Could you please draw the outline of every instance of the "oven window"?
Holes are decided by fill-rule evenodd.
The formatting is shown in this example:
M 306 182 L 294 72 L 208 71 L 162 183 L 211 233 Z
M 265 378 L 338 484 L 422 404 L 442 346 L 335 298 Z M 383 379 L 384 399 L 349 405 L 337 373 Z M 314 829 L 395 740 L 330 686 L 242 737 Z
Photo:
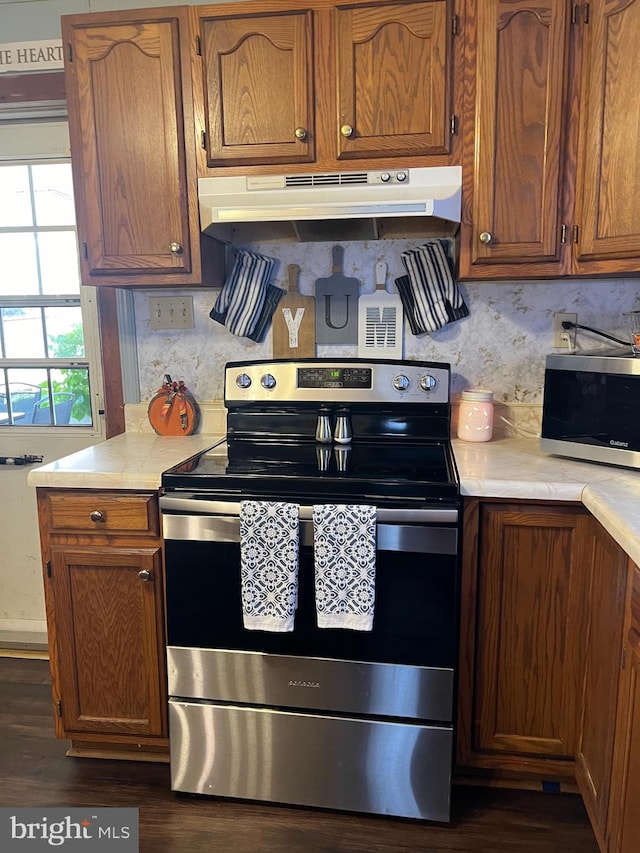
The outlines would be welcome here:
M 369 632 L 335 629 L 318 629 L 315 614 L 313 548 L 304 546 L 300 552 L 298 608 L 293 633 L 275 633 L 244 630 L 242 623 L 240 564 L 240 549 L 237 543 L 211 543 L 166 540 L 165 544 L 167 573 L 167 625 L 169 646 L 251 651 L 288 655 L 453 668 L 456 662 L 458 563 L 457 556 L 377 551 L 376 596 L 373 630 Z

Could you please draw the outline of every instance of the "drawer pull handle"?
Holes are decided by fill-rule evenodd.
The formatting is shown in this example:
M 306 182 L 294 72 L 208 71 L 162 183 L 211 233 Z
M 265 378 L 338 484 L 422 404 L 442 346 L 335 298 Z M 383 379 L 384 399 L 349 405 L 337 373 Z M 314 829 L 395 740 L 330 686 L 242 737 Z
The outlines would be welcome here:
M 343 125 L 340 129 L 342 136 L 346 138 L 350 138 L 354 133 L 354 128 L 349 125 Z
M 90 520 L 95 523 L 101 523 L 106 521 L 106 517 L 105 517 L 104 513 L 98 510 L 95 510 L 90 513 Z
M 306 139 L 308 134 L 306 128 L 301 127 L 297 127 L 294 132 L 296 139 L 301 140 L 301 141 Z
M 146 569 L 142 569 L 144 570 L 140 570 L 138 574 L 140 579 L 145 582 L 151 580 L 151 572 Z
M 479 239 L 481 243 L 487 245 L 491 243 L 493 238 L 491 233 L 487 232 L 481 232 L 479 236 Z

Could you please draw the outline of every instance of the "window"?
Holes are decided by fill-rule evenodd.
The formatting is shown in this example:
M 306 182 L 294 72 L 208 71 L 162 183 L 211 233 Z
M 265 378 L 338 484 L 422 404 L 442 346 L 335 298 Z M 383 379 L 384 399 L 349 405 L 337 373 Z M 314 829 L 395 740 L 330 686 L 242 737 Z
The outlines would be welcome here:
M 95 351 L 90 334 L 95 307 L 92 288 L 80 288 L 71 167 L 69 160 L 0 162 L 0 256 L 4 261 L 0 276 L 0 427 L 68 427 L 93 429 L 96 420 L 90 354 Z

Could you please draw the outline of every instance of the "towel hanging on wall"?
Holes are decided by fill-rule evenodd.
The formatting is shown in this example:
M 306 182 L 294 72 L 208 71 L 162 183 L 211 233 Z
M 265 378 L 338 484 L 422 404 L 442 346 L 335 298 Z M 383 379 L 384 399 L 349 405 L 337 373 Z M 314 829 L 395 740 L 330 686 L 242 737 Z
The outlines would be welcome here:
M 261 342 L 273 313 L 285 291 L 269 283 L 275 262 L 272 258 L 244 250 L 237 250 L 234 264 L 231 272 L 226 280 L 210 313 L 212 319 L 224 325 L 234 335 Z
M 293 631 L 297 603 L 299 536 L 299 508 L 296 504 L 267 501 L 240 501 L 241 591 L 244 627 L 250 630 L 261 630 L 275 632 Z
M 417 248 L 402 253 L 401 259 L 408 276 L 399 277 L 396 282 L 409 322 L 411 331 L 415 335 L 437 330 L 449 323 L 469 315 L 469 311 L 460 293 L 454 278 L 452 264 L 446 251 L 447 240 L 434 239 Z
M 315 588 L 317 623 L 319 628 L 341 628 L 364 631 L 372 630 L 374 618 L 376 555 L 376 507 L 364 505 L 342 505 L 328 504 L 313 506 L 315 573 Z

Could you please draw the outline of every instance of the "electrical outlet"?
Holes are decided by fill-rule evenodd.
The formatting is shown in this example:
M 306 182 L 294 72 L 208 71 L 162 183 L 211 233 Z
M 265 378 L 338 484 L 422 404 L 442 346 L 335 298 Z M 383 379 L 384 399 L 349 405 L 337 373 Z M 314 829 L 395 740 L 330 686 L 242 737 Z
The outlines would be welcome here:
M 149 297 L 149 306 L 150 327 L 155 330 L 166 329 L 194 329 L 193 296 L 186 297 Z
M 574 349 L 576 337 L 576 328 L 564 329 L 561 323 L 566 322 L 577 323 L 577 314 L 556 312 L 553 316 L 553 348 L 559 348 Z

